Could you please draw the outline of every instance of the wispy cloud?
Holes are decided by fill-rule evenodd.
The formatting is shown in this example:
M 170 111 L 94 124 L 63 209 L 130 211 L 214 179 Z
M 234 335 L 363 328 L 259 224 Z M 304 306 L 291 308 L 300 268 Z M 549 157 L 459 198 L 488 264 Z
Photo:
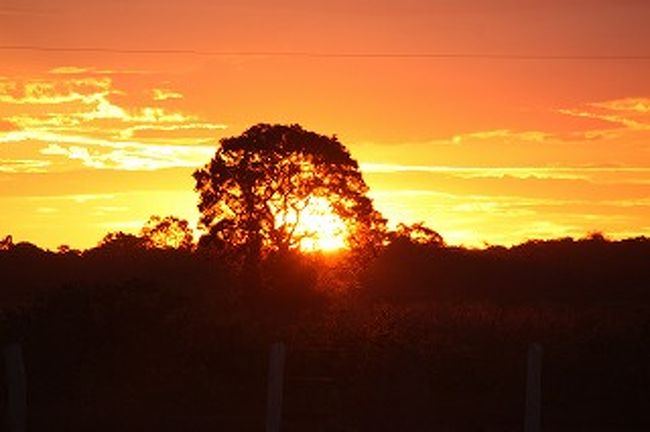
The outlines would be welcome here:
M 206 147 L 193 148 L 174 146 L 167 146 L 141 145 L 134 143 L 125 145 L 117 149 L 105 150 L 75 145 L 64 146 L 56 144 L 52 144 L 41 150 L 42 155 L 59 156 L 64 156 L 72 160 L 79 160 L 85 167 L 100 169 L 127 170 L 153 170 L 178 167 L 193 167 L 199 165 L 209 158 L 214 151 Z M 110 147 L 101 144 L 100 147 Z
M 363 173 L 406 173 L 410 172 L 417 173 L 436 173 L 449 174 L 466 178 L 497 178 L 501 177 L 551 179 L 589 179 L 594 173 L 638 173 L 650 175 L 650 167 L 602 166 L 591 166 L 573 167 L 569 166 L 547 167 L 474 167 L 440 166 L 412 165 L 396 164 L 366 163 L 360 165 Z
M 618 111 L 642 113 L 650 113 L 650 98 L 639 97 L 635 98 L 626 98 L 607 101 L 594 103 L 590 104 L 595 107 L 602 108 L 614 111 Z
M 103 193 L 99 194 L 69 194 L 65 195 L 43 196 L 35 195 L 26 197 L 27 201 L 39 202 L 62 201 L 66 201 L 73 202 L 79 204 L 83 204 L 91 202 L 100 201 L 110 201 L 114 199 L 116 195 L 114 194 L 108 194 Z
M 590 103 L 582 107 L 562 109 L 558 110 L 559 113 L 575 117 L 599 120 L 611 123 L 620 127 L 634 131 L 650 131 L 650 98 L 642 97 L 631 97 Z
M 41 78 L 15 80 L 5 77 L 0 79 L 0 107 L 4 104 L 12 112 L 12 106 L 21 106 L 12 114 L 0 119 L 0 143 L 43 143 L 37 157 L 47 157 L 50 162 L 57 157 L 76 162 L 87 168 L 121 170 L 152 170 L 165 168 L 198 166 L 209 160 L 215 148 L 204 144 L 217 142 L 213 137 L 214 131 L 226 129 L 225 125 L 203 120 L 194 115 L 179 111 L 172 111 L 157 105 L 146 106 L 128 105 L 124 101 L 128 100 L 126 93 L 115 87 L 111 78 L 83 76 L 89 69 L 72 66 L 54 68 L 48 73 L 59 77 L 51 79 Z M 29 163 L 22 157 L 3 165 L 3 172 L 36 172 L 50 165 Z M 153 89 L 154 102 L 183 97 L 180 93 L 165 89 Z
M 46 156 L 63 156 L 69 159 L 79 161 L 86 167 L 100 169 L 129 170 L 151 170 L 176 167 L 192 167 L 201 165 L 213 155 L 214 148 L 206 146 L 168 145 L 160 145 L 130 141 L 115 141 L 83 136 L 70 136 L 50 132 L 30 131 L 16 131 L 0 134 L 0 143 L 11 143 L 31 141 L 50 143 L 39 152 Z M 12 165 L 6 165 L 15 170 L 22 166 L 23 173 L 28 169 L 36 170 L 49 166 L 51 162 L 40 165 L 18 164 L 14 161 Z
M 450 244 L 461 244 L 481 247 L 484 243 L 509 245 L 518 243 L 525 239 L 538 238 L 553 238 L 565 236 L 580 237 L 594 230 L 602 230 L 615 239 L 630 236 L 630 226 L 640 227 L 650 208 L 650 202 L 646 199 L 631 199 L 609 200 L 565 198 L 539 198 L 493 194 L 460 194 L 427 189 L 375 190 L 370 194 L 378 207 L 393 226 L 399 222 L 410 223 L 424 221 L 441 233 Z M 640 235 L 638 230 L 633 235 Z
M 52 207 L 39 207 L 36 209 L 37 213 L 46 214 L 54 214 L 59 212 L 59 209 Z
M 650 99 L 643 97 L 629 97 L 568 107 L 555 112 L 567 116 L 595 120 L 588 122 L 560 120 L 561 129 L 553 130 L 553 123 L 541 125 L 539 130 L 507 128 L 464 133 L 418 143 L 407 143 L 400 146 L 374 146 L 361 165 L 377 207 L 392 223 L 424 221 L 442 234 L 449 243 L 481 246 L 484 241 L 493 244 L 515 244 L 527 238 L 580 237 L 591 231 L 600 230 L 615 238 L 648 233 L 647 215 L 650 211 L 650 202 L 647 197 L 650 183 Z
M 153 98 L 156 101 L 163 101 L 171 99 L 182 99 L 184 94 L 167 89 L 157 88 L 152 90 Z
M 48 73 L 52 75 L 71 75 L 94 76 L 128 75 L 144 75 L 153 74 L 156 72 L 151 70 L 127 69 L 105 69 L 93 67 L 67 66 L 59 66 L 49 70 Z
M 479 131 L 463 134 L 453 135 L 448 141 L 454 144 L 458 144 L 465 141 L 482 140 L 492 140 L 496 139 L 503 140 L 514 140 L 540 143 L 554 136 L 549 133 L 541 131 L 516 131 L 509 129 L 496 129 L 494 130 Z
M 47 160 L 27 159 L 0 159 L 0 172 L 5 173 L 40 173 L 45 172 L 47 167 L 51 166 L 51 162 Z
M 174 132 L 181 131 L 187 134 L 188 133 L 199 131 L 203 132 L 208 131 L 225 130 L 226 126 L 222 124 L 207 123 L 199 122 L 188 122 L 190 123 L 174 124 L 142 124 L 125 128 L 120 133 L 120 138 L 128 139 L 133 137 L 144 131 L 162 132 Z
M 64 156 L 70 159 L 81 161 L 84 166 L 98 169 L 149 170 L 176 167 L 188 167 L 197 166 L 209 159 L 214 152 L 214 148 L 203 146 L 158 145 L 129 141 L 115 141 L 79 136 L 69 136 L 52 133 L 26 132 L 14 132 L 0 138 L 0 142 L 32 140 L 41 141 L 51 143 L 40 151 L 42 155 L 59 156 Z
M 82 67 L 72 66 L 59 66 L 61 67 L 55 67 L 48 72 L 52 74 L 67 75 L 83 74 L 90 71 L 90 69 Z
M 0 80 L 0 103 L 23 105 L 55 105 L 76 102 L 91 104 L 110 93 L 112 83 L 109 78 L 77 78 L 58 81 L 39 79 L 25 81 L 5 79 Z
M 622 115 L 614 114 L 593 112 L 584 110 L 570 109 L 559 109 L 559 113 L 575 117 L 599 120 L 615 124 L 629 129 L 643 131 L 650 130 L 650 124 L 633 119 Z

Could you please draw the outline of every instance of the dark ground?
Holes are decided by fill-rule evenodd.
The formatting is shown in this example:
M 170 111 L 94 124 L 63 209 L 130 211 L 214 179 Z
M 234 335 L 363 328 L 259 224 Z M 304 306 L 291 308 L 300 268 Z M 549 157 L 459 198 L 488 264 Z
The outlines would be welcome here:
M 544 431 L 627 431 L 650 430 L 650 241 L 641 238 L 616 243 L 594 238 L 580 241 L 562 240 L 475 251 L 395 242 L 375 257 L 334 259 L 296 256 L 271 257 L 263 263 L 263 287 L 245 286 L 223 260 L 202 252 L 96 249 L 82 253 L 54 254 L 23 244 L 0 252 L 2 340 L 22 343 L 28 380 L 29 431 L 215 431 L 263 431 L 269 344 L 280 339 L 287 345 L 283 431 L 522 431 L 527 347 L 534 340 L 543 346 L 542 421 Z

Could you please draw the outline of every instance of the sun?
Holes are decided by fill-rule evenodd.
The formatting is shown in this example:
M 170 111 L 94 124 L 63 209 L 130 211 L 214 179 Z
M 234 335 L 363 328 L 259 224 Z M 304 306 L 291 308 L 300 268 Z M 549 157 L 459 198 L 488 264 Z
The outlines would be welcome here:
M 347 239 L 349 232 L 348 228 L 342 218 L 335 213 L 329 201 L 323 197 L 313 196 L 308 199 L 301 212 L 283 215 L 283 220 L 290 225 L 295 225 L 295 229 L 293 233 L 294 238 L 298 239 L 297 248 L 305 252 L 332 252 L 347 248 Z

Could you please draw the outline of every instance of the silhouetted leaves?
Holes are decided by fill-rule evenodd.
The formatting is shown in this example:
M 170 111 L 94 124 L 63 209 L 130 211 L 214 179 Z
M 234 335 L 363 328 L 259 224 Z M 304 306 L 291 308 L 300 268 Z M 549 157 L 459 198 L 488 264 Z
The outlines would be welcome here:
M 296 230 L 300 218 L 287 218 L 282 215 L 299 214 L 315 196 L 324 198 L 330 203 L 332 210 L 348 225 L 350 245 L 354 247 L 380 242 L 385 221 L 373 207 L 371 201 L 366 195 L 368 189 L 359 170 L 358 164 L 336 137 L 328 137 L 309 132 L 296 125 L 291 126 L 260 124 L 250 128 L 240 136 L 222 139 L 215 156 L 205 167 L 195 172 L 196 188 L 200 195 L 201 224 L 208 232 L 200 244 L 243 251 L 249 260 L 258 258 L 269 251 L 286 251 L 296 247 L 301 239 Z
M 190 227 L 188 221 L 172 216 L 161 217 L 159 216 L 151 216 L 142 229 L 140 235 L 144 240 L 146 247 L 151 248 L 166 248 L 190 250 L 193 245 L 193 235 Z
M 0 240 L 0 251 L 8 250 L 13 247 L 13 238 L 11 235 L 7 235 L 5 238 Z

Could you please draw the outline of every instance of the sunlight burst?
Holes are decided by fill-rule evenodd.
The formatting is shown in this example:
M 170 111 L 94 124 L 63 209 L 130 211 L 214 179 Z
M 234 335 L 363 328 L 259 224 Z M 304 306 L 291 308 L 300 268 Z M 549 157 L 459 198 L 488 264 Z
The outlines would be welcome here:
M 318 251 L 331 252 L 345 248 L 347 244 L 348 229 L 344 221 L 333 210 L 331 205 L 327 199 L 322 197 L 311 197 L 303 209 L 298 213 L 294 212 L 286 215 L 286 222 L 290 225 L 296 225 L 294 233 L 295 238 L 298 239 L 298 248 L 303 251 L 308 252 L 314 252 Z

